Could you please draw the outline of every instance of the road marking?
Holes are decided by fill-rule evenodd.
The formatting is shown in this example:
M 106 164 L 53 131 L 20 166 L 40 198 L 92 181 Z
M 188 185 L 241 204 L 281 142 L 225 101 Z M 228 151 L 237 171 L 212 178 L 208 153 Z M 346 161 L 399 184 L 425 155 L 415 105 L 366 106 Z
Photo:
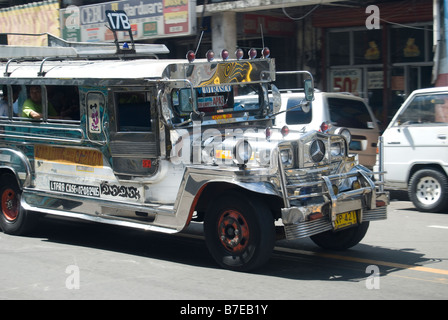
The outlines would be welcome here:
M 446 229 L 448 229 L 448 226 L 443 226 L 435 225 L 431 225 L 427 227 L 433 228 Z
M 409 265 L 384 261 L 369 259 L 338 255 L 334 254 L 296 249 L 280 247 L 273 248 L 278 251 L 290 253 L 321 257 L 334 259 L 354 262 L 365 263 L 371 265 L 378 265 L 397 268 L 401 269 L 405 269 L 423 272 L 439 274 L 444 275 L 448 275 L 448 270 L 439 269 L 420 266 Z

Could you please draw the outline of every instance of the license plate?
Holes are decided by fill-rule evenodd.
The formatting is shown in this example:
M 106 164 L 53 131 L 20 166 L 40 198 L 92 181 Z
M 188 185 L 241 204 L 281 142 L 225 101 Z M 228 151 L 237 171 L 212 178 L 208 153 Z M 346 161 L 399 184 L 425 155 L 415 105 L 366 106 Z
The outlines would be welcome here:
M 336 230 L 348 227 L 357 224 L 358 220 L 358 214 L 359 210 L 353 210 L 355 211 L 351 211 L 343 213 L 337 214 L 335 222 L 335 227 L 334 229 Z

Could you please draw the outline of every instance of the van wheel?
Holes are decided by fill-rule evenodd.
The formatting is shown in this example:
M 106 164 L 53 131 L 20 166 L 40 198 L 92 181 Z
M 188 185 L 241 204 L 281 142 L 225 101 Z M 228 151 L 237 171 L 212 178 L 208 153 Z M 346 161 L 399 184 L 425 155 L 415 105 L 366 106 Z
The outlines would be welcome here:
M 248 271 L 259 267 L 265 263 L 270 258 L 275 242 L 275 229 L 273 217 L 271 213 L 260 199 L 246 197 L 237 193 L 229 192 L 212 202 L 206 213 L 204 223 L 204 232 L 207 246 L 211 254 L 218 264 L 225 268 L 238 271 Z
M 5 233 L 15 235 L 22 235 L 26 233 L 31 225 L 31 218 L 26 210 L 22 208 L 20 203 L 21 191 L 15 178 L 12 174 L 3 174 L 0 178 L 0 206 L 1 210 L 0 217 L 0 227 Z
M 436 170 L 430 169 L 424 169 L 416 172 L 412 177 L 409 183 L 408 190 L 408 194 L 410 199 L 419 211 L 428 212 L 442 212 L 448 210 L 448 179 L 444 174 Z
M 358 244 L 364 237 L 369 227 L 369 221 L 366 221 L 355 227 L 352 227 L 348 229 L 335 232 L 331 230 L 318 234 L 314 235 L 310 237 L 313 242 L 319 246 L 325 249 L 336 250 L 343 250 L 348 249 Z

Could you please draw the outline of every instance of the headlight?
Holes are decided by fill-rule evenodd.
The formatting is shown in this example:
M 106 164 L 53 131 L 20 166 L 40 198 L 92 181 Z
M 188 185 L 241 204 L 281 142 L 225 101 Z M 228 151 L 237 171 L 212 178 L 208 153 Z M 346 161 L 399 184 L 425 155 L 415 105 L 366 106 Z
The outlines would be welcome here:
M 342 143 L 336 142 L 338 143 L 332 143 L 330 149 L 332 157 L 333 156 L 338 156 L 342 154 L 343 152 L 343 148 L 341 144 Z
M 245 164 L 251 159 L 252 153 L 252 148 L 250 144 L 247 140 L 239 140 L 236 144 L 234 148 L 234 160 L 237 164 L 242 165 L 240 164 Z
M 280 154 L 280 159 L 283 165 L 287 167 L 291 166 L 293 163 L 293 154 L 292 149 L 288 148 L 284 148 L 279 150 Z
M 281 160 L 283 164 L 289 164 L 291 162 L 292 158 L 290 149 L 285 149 L 280 151 Z
M 348 145 L 350 144 L 351 140 L 351 135 L 350 131 L 346 128 L 340 127 L 342 128 L 337 128 L 334 133 L 335 134 L 342 135 L 346 140 Z

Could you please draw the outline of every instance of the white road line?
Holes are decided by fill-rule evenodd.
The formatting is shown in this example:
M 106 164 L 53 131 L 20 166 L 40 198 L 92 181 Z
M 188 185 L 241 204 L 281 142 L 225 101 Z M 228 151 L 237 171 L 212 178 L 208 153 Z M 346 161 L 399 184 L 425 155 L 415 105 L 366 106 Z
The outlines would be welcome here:
M 433 228 L 444 229 L 448 229 L 448 226 L 443 226 L 435 225 L 431 225 L 427 227 Z

